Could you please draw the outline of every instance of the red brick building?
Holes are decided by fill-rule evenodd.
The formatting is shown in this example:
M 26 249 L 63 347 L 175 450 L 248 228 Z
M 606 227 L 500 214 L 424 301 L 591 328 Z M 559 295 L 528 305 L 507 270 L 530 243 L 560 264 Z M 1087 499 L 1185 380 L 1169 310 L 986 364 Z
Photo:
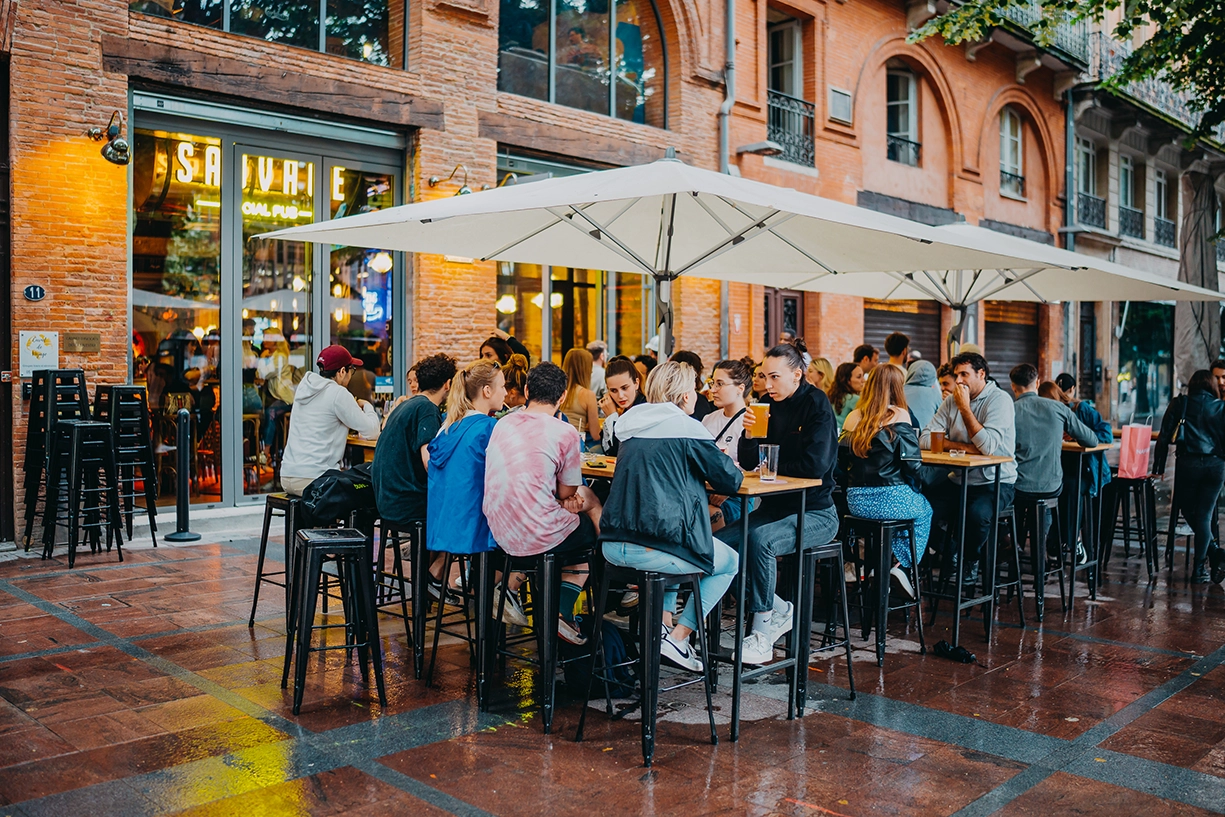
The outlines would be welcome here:
M 471 358 L 496 325 L 519 336 L 538 358 L 604 337 L 617 352 L 638 354 L 654 332 L 653 291 L 640 276 L 385 253 L 376 248 L 321 248 L 247 241 L 261 231 L 500 184 L 652 160 L 672 146 L 693 165 L 719 168 L 718 111 L 725 98 L 723 4 L 686 0 L 434 0 L 406 5 L 405 0 L 3 0 L 0 5 L 8 70 L 11 181 L 8 363 L 14 468 L 21 469 L 26 406 L 17 387 L 21 332 L 59 332 L 59 367 L 85 368 L 89 382 L 147 382 L 155 416 L 188 400 L 197 417 L 194 499 L 229 505 L 268 491 L 294 380 L 326 343 L 343 342 L 366 361 L 375 402 L 406 390 L 405 371 L 411 359 L 440 350 Z M 907 31 L 934 6 L 893 1 L 754 3 L 736 2 L 737 88 L 730 137 L 732 172 L 932 223 L 962 220 L 1049 241 L 1063 225 L 1065 124 L 1062 92 L 1083 60 L 1074 37 L 1063 47 L 1037 52 L 1018 24 L 971 48 L 906 43 Z M 911 330 L 924 357 L 935 358 L 950 315 L 931 304 L 871 302 L 684 278 L 674 290 L 677 342 L 712 362 L 722 354 L 758 356 L 782 329 L 793 329 L 836 365 L 864 338 L 879 343 L 885 327 Z M 1044 372 L 1063 354 L 1058 309 L 987 305 L 970 334 L 987 348 L 1039 357 Z M 85 132 L 115 122 L 130 145 L 131 164 L 111 164 Z M 779 157 L 736 150 L 766 141 L 783 143 Z M 31 283 L 47 291 L 40 302 L 22 297 Z M 1 499 L 11 517 L 11 484 Z

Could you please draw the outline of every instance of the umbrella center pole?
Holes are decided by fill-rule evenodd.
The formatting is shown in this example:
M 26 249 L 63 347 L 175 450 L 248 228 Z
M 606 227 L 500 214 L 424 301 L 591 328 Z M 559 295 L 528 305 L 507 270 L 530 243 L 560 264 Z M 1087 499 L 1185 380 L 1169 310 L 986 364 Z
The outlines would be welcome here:
M 948 354 L 950 360 L 958 354 L 960 348 L 967 316 L 968 308 L 965 304 L 952 306 L 955 313 L 954 323 L 951 328 L 947 336 Z
M 672 279 L 664 276 L 656 276 L 656 315 L 659 334 L 659 354 L 660 360 L 665 360 L 673 353 L 673 324 L 674 318 L 672 306 Z

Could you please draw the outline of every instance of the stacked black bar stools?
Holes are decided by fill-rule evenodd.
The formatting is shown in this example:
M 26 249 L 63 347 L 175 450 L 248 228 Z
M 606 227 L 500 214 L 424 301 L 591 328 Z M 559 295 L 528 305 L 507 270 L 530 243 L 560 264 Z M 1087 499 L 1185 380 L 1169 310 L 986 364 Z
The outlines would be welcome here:
M 273 493 L 266 497 L 265 510 L 258 556 L 256 578 L 251 611 L 248 626 L 253 627 L 261 584 L 266 582 L 285 589 L 286 601 L 286 617 L 287 627 L 292 626 L 290 598 L 290 573 L 293 561 L 292 556 L 295 535 L 297 531 L 297 507 L 300 500 L 286 493 Z M 274 516 L 282 516 L 284 520 L 284 561 L 285 569 L 281 571 L 265 571 L 266 553 L 271 523 Z M 270 577 L 283 576 L 285 581 L 279 581 Z
M 861 615 L 862 637 L 866 640 L 869 631 L 875 624 L 878 667 L 883 665 L 885 652 L 888 615 L 892 612 L 915 609 L 921 654 L 926 654 L 921 608 L 921 596 L 919 576 L 919 559 L 916 546 L 913 520 L 877 520 L 849 515 L 844 518 L 844 527 L 852 538 L 863 538 L 865 546 L 864 558 L 871 563 L 872 555 L 876 556 L 873 572 L 873 595 L 875 607 L 871 616 Z M 907 569 L 914 593 L 912 600 L 891 606 L 890 595 L 893 539 L 900 533 L 907 534 L 911 553 L 911 566 Z
M 52 557 L 58 527 L 66 527 L 68 532 L 69 567 L 74 567 L 77 548 L 83 537 L 88 537 L 92 553 L 100 550 L 102 531 L 107 533 L 106 547 L 109 553 L 114 538 L 120 561 L 123 561 L 123 532 L 119 499 L 118 470 L 111 426 L 107 423 L 73 420 L 62 420 L 56 423 L 51 439 L 51 453 L 47 470 L 44 516 L 43 559 Z
M 588 682 L 575 740 L 582 742 L 592 683 L 598 674 L 604 681 L 607 715 L 613 716 L 611 696 L 608 690 L 613 682 L 611 670 L 638 664 L 641 696 L 641 736 L 644 767 L 651 767 L 655 748 L 655 735 L 659 694 L 697 683 L 704 683 L 712 744 L 718 744 L 712 701 L 712 668 L 708 654 L 705 622 L 701 614 L 700 573 L 669 574 L 640 570 L 604 563 L 594 612 L 596 623 L 592 644 Z M 660 689 L 661 648 L 663 625 L 663 602 L 667 585 L 691 586 L 697 621 L 696 637 L 703 670 L 698 676 Z M 609 663 L 602 643 L 603 626 L 598 614 L 606 608 L 609 589 L 612 585 L 623 587 L 636 586 L 640 595 L 639 636 L 639 655 L 637 659 L 614 664 Z
M 145 388 L 141 386 L 101 385 L 96 388 L 93 419 L 97 422 L 108 422 L 111 426 L 117 466 L 119 470 L 119 492 L 128 539 L 133 537 L 133 511 L 143 511 L 148 516 L 151 538 L 156 548 L 156 518 L 157 478 L 152 445 L 152 429 Z
M 24 466 L 25 520 L 24 540 L 27 553 L 32 545 L 35 522 L 41 508 L 45 509 L 46 498 L 48 493 L 46 475 L 51 453 L 51 438 L 57 423 L 64 420 L 88 420 L 90 415 L 84 370 L 36 370 L 33 374 L 32 391 L 27 418 L 26 454 Z
M 282 688 L 287 688 L 292 658 L 294 669 L 293 715 L 299 715 L 304 692 L 309 653 L 335 649 L 357 650 L 363 681 L 368 687 L 370 664 L 373 660 L 379 704 L 386 707 L 386 699 L 381 646 L 378 629 L 373 562 L 368 534 L 352 528 L 307 529 L 297 531 L 291 582 L 291 603 L 296 609 L 293 625 L 287 629 Z M 343 624 L 315 624 L 315 613 L 319 600 L 321 579 L 325 562 L 334 562 L 337 568 L 346 620 Z M 311 647 L 312 631 L 343 628 L 346 635 L 344 643 Z

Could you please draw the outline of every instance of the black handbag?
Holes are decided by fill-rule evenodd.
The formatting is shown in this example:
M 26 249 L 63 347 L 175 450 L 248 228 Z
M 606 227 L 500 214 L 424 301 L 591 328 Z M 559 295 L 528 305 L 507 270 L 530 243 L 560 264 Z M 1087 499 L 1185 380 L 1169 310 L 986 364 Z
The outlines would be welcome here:
M 316 525 L 333 523 L 336 519 L 343 519 L 355 512 L 375 511 L 376 506 L 371 467 L 370 463 L 364 463 L 347 470 L 329 470 L 309 484 L 303 492 L 301 508 L 305 510 L 307 523 Z

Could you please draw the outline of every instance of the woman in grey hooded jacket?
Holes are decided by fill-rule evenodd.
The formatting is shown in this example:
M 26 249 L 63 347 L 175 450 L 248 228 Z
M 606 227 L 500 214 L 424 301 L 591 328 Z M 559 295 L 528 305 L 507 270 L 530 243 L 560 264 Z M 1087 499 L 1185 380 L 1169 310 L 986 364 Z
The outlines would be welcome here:
M 719 494 L 732 495 L 739 489 L 744 476 L 728 456 L 718 449 L 708 430 L 690 416 L 696 399 L 693 370 L 687 365 L 671 361 L 654 368 L 645 385 L 648 403 L 632 407 L 619 418 L 615 431 L 619 444 L 618 466 L 601 517 L 601 539 L 604 558 L 612 564 L 664 573 L 701 573 L 702 617 L 717 607 L 737 572 L 737 552 L 712 536 L 707 506 L 706 482 Z M 661 639 L 661 657 L 689 670 L 702 671 L 702 664 L 688 640 L 697 625 L 695 605 L 691 596 L 672 631 Z
M 903 389 L 906 401 L 920 430 L 926 427 L 937 411 L 942 401 L 941 393 L 938 385 L 937 370 L 931 362 L 924 360 L 917 360 L 909 366 Z

